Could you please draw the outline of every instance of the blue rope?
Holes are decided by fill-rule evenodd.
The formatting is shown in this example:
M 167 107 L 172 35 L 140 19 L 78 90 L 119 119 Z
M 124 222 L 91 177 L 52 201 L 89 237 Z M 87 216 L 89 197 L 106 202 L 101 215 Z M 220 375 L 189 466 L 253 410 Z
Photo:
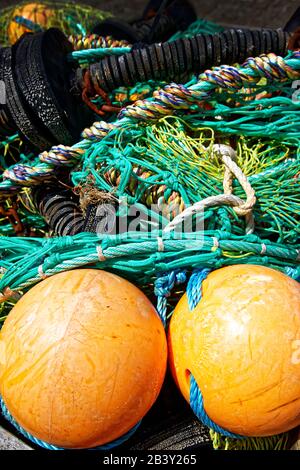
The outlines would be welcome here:
M 66 449 L 52 445 L 41 440 L 36 438 L 25 430 L 25 429 L 20 426 L 10 413 L 7 408 L 1 396 L 0 401 L 2 413 L 5 418 L 16 428 L 18 432 L 22 434 L 25 438 L 29 440 L 35 444 L 48 450 L 66 450 Z M 108 450 L 120 445 L 127 441 L 135 432 L 141 424 L 141 420 L 130 430 L 126 434 L 115 440 L 104 445 L 95 447 L 88 450 Z
M 38 24 L 34 22 L 29 19 L 25 18 L 21 16 L 15 16 L 13 19 L 13 21 L 22 26 L 24 26 L 28 29 L 34 32 L 38 32 L 43 30 L 42 29 Z
M 240 439 L 244 437 L 233 433 L 232 433 L 224 429 L 211 420 L 205 411 L 202 394 L 193 375 L 191 373 L 190 380 L 190 406 L 195 414 L 202 423 L 215 431 L 227 437 L 236 438 Z M 210 271 L 209 269 L 202 268 L 204 269 L 198 269 L 193 272 L 189 280 L 187 287 L 187 294 L 189 309 L 192 311 L 198 304 L 202 297 L 202 283 L 207 277 Z
M 285 275 L 286 274 L 296 281 L 300 282 L 300 268 L 286 267 L 284 271 L 285 271 Z
M 202 269 L 198 269 L 193 272 L 189 280 L 187 287 L 187 295 L 189 308 L 191 311 L 197 306 L 200 301 L 202 297 L 202 283 L 207 277 L 211 269 L 203 268 Z
M 154 284 L 154 292 L 157 298 L 157 311 L 160 317 L 164 327 L 166 327 L 167 317 L 167 299 L 170 295 L 172 290 L 173 290 L 174 286 L 182 284 L 186 281 L 186 271 L 171 271 L 164 274 L 157 278 Z
M 211 420 L 207 414 L 204 408 L 203 399 L 202 394 L 197 384 L 197 383 L 192 374 L 191 373 L 190 380 L 190 405 L 193 411 L 199 420 L 205 425 L 217 432 L 227 437 L 234 438 L 238 438 L 240 439 L 244 437 L 230 432 L 224 429 Z

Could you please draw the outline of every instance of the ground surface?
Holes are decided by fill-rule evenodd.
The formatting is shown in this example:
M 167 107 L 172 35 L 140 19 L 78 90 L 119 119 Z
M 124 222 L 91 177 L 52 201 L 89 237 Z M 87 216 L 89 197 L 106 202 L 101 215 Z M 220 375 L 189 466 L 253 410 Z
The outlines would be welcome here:
M 198 16 L 224 24 L 258 26 L 280 27 L 284 25 L 291 15 L 299 5 L 299 0 L 257 0 L 253 1 L 247 0 L 191 0 L 197 10 Z M 128 18 L 136 15 L 136 13 L 142 11 L 148 0 L 87 0 L 83 2 L 76 3 L 88 3 L 104 10 L 110 11 L 117 16 L 124 18 Z M 0 0 L 0 7 L 16 4 L 16 0 Z

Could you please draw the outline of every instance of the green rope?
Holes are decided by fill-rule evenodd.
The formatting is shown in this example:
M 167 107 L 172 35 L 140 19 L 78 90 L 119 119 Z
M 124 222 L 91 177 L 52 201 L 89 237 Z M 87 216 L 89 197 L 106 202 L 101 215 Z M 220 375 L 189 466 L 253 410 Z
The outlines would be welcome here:
M 131 47 L 115 47 L 113 48 L 104 48 L 90 49 L 78 51 L 75 51 L 70 54 L 69 59 L 78 61 L 80 64 L 85 63 L 91 63 L 95 61 L 99 60 L 109 55 L 121 55 L 131 51 Z
M 219 450 L 287 450 L 289 446 L 290 440 L 290 433 L 283 433 L 283 434 L 266 437 L 254 437 L 243 439 L 235 439 L 224 437 L 210 429 L 210 437 L 212 441 L 214 449 Z

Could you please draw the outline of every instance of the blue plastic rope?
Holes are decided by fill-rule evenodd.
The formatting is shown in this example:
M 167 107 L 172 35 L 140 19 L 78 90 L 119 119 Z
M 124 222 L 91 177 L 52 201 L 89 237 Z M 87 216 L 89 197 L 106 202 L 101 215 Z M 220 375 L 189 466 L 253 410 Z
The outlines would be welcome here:
M 210 271 L 209 269 L 205 268 L 201 269 L 198 269 L 193 272 L 189 280 L 187 287 L 187 295 L 189 308 L 191 311 L 197 306 L 200 301 L 202 297 L 202 283 L 207 277 Z
M 285 271 L 285 275 L 286 274 L 293 279 L 299 282 L 300 282 L 300 268 L 298 267 L 299 268 L 286 267 L 284 271 Z
M 202 394 L 193 375 L 191 373 L 190 380 L 190 405 L 193 411 L 199 420 L 205 425 L 217 432 L 227 437 L 240 439 L 244 437 L 230 432 L 224 429 L 211 420 L 207 414 L 204 408 L 203 399 Z
M 157 311 L 160 317 L 164 327 L 166 327 L 167 317 L 167 299 L 170 295 L 175 285 L 180 285 L 186 281 L 186 271 L 171 271 L 171 272 L 164 274 L 157 278 L 154 284 L 154 292 L 157 298 Z
M 25 438 L 29 440 L 35 444 L 48 450 L 70 450 L 64 448 L 55 446 L 47 443 L 41 440 L 36 438 L 25 430 L 25 429 L 20 426 L 10 413 L 7 408 L 1 396 L 0 401 L 2 413 L 5 418 L 16 428 L 18 432 L 22 434 Z M 140 421 L 130 430 L 126 434 L 115 440 L 111 442 L 101 446 L 88 449 L 90 450 L 102 450 L 102 451 L 111 449 L 124 443 L 133 435 L 140 425 L 142 421 Z
M 15 16 L 13 19 L 13 21 L 20 25 L 25 27 L 30 30 L 34 32 L 38 32 L 43 30 L 42 29 L 38 24 L 34 22 L 29 19 L 25 18 L 21 16 Z
M 232 433 L 224 429 L 211 420 L 205 411 L 202 394 L 195 379 L 191 373 L 190 380 L 190 405 L 197 418 L 205 425 L 217 432 L 227 437 L 241 439 L 243 436 Z M 202 297 L 202 283 L 206 278 L 211 270 L 207 269 L 198 269 L 192 273 L 187 286 L 187 294 L 189 309 L 192 311 L 198 304 Z

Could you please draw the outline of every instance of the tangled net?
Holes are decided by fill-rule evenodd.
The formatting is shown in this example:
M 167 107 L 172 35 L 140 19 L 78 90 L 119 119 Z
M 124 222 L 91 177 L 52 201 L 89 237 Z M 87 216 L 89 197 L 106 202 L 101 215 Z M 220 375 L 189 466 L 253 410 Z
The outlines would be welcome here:
M 238 263 L 260 264 L 278 269 L 295 279 L 300 278 L 300 228 L 299 140 L 300 132 L 299 103 L 293 84 L 300 76 L 300 52 L 291 52 L 285 59 L 271 54 L 249 59 L 242 65 L 217 67 L 189 80 L 185 85 L 151 82 L 137 84 L 134 88 L 113 90 L 110 101 L 124 107 L 118 117 L 95 123 L 92 127 L 83 131 L 83 140 L 72 147 L 58 146 L 38 156 L 24 152 L 18 134 L 2 142 L 0 195 L 2 199 L 0 217 L 1 239 L 0 322 L 4 320 L 14 304 L 26 290 L 42 279 L 59 272 L 88 265 L 118 273 L 139 285 L 152 297 L 155 292 L 159 312 L 167 319 L 184 287 L 176 282 L 176 272 L 188 274 L 198 267 L 214 269 Z M 132 216 L 132 208 L 138 209 L 142 215 L 138 230 L 133 231 L 128 226 L 113 233 L 81 233 L 72 236 L 55 237 L 32 201 L 32 188 L 48 182 L 67 185 L 79 198 L 83 216 L 88 206 L 103 204 L 103 194 L 109 194 L 116 207 L 116 215 L 119 225 Z M 91 62 L 109 53 L 121 54 L 131 46 L 102 39 L 77 36 L 74 40 L 77 46 L 70 59 L 82 64 Z M 237 440 L 211 433 L 215 448 L 236 449 L 280 449 L 289 446 L 289 433 L 268 438 Z M 182 36 L 203 32 L 217 31 L 219 27 L 201 21 L 189 28 Z M 177 233 L 175 229 L 184 221 L 189 221 L 190 231 Z M 94 103 L 101 105 L 101 98 L 96 98 Z
M 111 16 L 109 13 L 98 10 L 88 5 L 80 4 L 72 2 L 52 2 L 42 0 L 36 2 L 27 0 L 13 6 L 2 9 L 0 17 L 0 43 L 2 47 L 9 45 L 11 41 L 8 32 L 9 25 L 12 24 L 22 25 L 27 31 L 36 31 L 52 27 L 56 27 L 62 30 L 67 35 L 85 35 L 92 30 L 93 26 L 104 19 Z M 29 4 L 35 4 L 35 8 L 31 10 L 29 21 L 26 16 L 22 16 L 23 8 Z M 43 25 L 40 24 L 40 18 L 43 14 Z

